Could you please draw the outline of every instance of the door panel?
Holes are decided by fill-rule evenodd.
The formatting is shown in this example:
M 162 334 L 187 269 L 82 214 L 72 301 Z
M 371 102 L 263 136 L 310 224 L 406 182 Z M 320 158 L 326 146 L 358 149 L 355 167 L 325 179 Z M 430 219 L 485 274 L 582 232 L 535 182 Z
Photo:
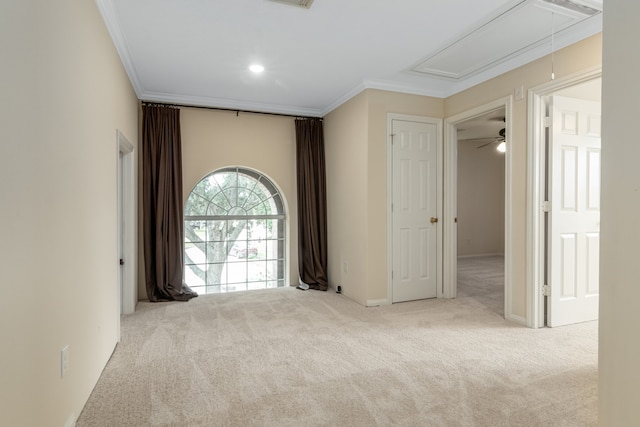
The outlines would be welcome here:
M 430 219 L 437 217 L 437 126 L 433 124 L 393 120 L 392 127 L 394 136 L 392 153 L 393 159 L 393 186 L 392 190 L 393 216 L 393 258 L 392 301 L 397 302 L 436 297 L 437 283 L 437 223 L 431 223 Z
M 553 120 L 550 134 L 549 185 L 551 208 L 549 216 L 549 251 L 548 256 L 550 296 L 548 326 L 558 326 L 598 319 L 598 300 L 600 193 L 600 103 L 555 96 L 549 101 Z

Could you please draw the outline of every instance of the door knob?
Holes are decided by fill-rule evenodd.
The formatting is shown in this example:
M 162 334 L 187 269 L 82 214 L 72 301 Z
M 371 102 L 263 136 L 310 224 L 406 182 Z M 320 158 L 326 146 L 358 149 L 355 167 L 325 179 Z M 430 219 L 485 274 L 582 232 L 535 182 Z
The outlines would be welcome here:
M 438 222 L 438 218 L 434 217 L 431 217 L 430 222 L 432 223 L 436 223 Z

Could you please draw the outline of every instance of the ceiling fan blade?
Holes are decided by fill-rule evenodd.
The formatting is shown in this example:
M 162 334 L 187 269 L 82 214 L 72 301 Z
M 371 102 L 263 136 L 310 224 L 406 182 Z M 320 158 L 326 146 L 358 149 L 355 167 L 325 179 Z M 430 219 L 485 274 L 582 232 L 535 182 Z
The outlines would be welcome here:
M 488 142 L 477 147 L 475 148 L 479 149 L 487 146 L 496 142 L 498 142 L 498 140 L 494 140 L 489 142 Z
M 496 137 L 483 137 L 481 138 L 477 138 L 461 139 L 457 140 L 461 142 L 465 142 L 490 141 L 494 141 L 500 138 Z

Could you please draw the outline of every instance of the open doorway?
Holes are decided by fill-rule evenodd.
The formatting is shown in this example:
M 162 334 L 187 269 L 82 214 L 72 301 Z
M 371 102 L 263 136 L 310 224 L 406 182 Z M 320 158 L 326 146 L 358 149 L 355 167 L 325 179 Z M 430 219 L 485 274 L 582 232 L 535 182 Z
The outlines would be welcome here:
M 513 98 L 508 96 L 445 119 L 444 224 L 444 247 L 443 255 L 444 297 L 455 298 L 458 294 L 458 266 L 459 244 L 464 247 L 459 252 L 464 255 L 492 255 L 498 257 L 487 267 L 488 275 L 503 285 L 501 290 L 492 290 L 490 307 L 503 314 L 506 319 L 522 324 L 526 323 L 526 318 L 513 314 L 512 305 L 512 219 L 512 178 L 511 123 Z M 497 149 L 503 141 L 505 152 L 492 163 L 499 170 L 492 178 L 487 178 L 484 187 L 495 187 L 492 196 L 481 196 L 474 205 L 469 205 L 460 212 L 459 201 L 461 197 L 469 199 L 468 193 L 475 191 L 468 187 L 458 188 L 458 179 L 469 180 L 459 177 L 459 167 L 467 168 L 464 164 L 480 167 L 481 161 L 473 160 L 476 155 L 490 157 L 488 153 Z M 482 240 L 482 234 L 488 226 L 481 221 L 473 226 L 473 211 L 478 209 L 480 203 L 489 208 L 487 214 L 492 224 L 491 240 L 498 243 L 493 245 L 492 249 L 482 248 L 474 245 Z M 490 125 L 484 126 L 484 134 L 465 135 L 465 123 L 467 129 L 475 127 L 476 119 L 483 122 L 492 121 Z M 465 265 L 467 260 L 462 258 L 461 272 L 475 274 L 484 267 Z M 470 139 L 483 138 L 474 142 L 461 140 Z M 459 219 L 467 222 L 462 228 Z M 468 218 L 459 218 L 460 213 Z M 470 151 L 469 156 L 464 155 L 466 151 Z M 465 193 L 459 197 L 458 191 Z M 501 214 L 496 214 L 496 209 L 500 210 Z M 463 158 L 458 158 L 461 151 Z M 462 235 L 458 236 L 461 227 Z M 495 276 L 497 269 L 501 271 Z
M 471 297 L 493 312 L 504 317 L 504 263 L 505 241 L 505 172 L 506 130 L 505 107 L 497 109 L 457 124 L 458 150 L 457 167 L 457 297 Z

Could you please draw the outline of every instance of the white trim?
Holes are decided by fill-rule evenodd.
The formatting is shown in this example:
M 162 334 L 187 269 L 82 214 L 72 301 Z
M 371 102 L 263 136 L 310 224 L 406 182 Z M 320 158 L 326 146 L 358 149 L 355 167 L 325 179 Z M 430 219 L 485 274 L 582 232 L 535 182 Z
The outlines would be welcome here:
M 374 89 L 408 94 L 441 98 L 447 97 L 447 92 L 441 89 L 442 79 L 432 79 L 434 80 L 432 84 L 424 84 L 408 83 L 396 81 L 392 81 L 381 79 L 366 79 L 363 82 L 365 89 Z M 424 76 L 420 76 L 416 80 L 420 79 L 421 83 L 425 78 Z
M 130 314 L 134 312 L 138 300 L 136 278 L 136 271 L 138 263 L 137 238 L 137 204 L 136 165 L 134 147 L 120 130 L 116 130 L 116 161 L 119 166 L 119 154 L 123 154 L 122 169 L 122 177 L 124 181 L 122 187 L 123 216 L 122 220 L 124 229 L 122 254 L 125 261 L 122 274 L 123 282 L 123 293 L 118 300 L 118 304 L 122 304 L 122 314 Z M 120 172 L 118 171 L 118 182 L 120 178 Z M 116 260 L 121 256 L 118 252 Z M 118 187 L 117 194 L 121 191 Z M 118 334 L 120 329 L 118 326 Z
M 457 257 L 458 259 L 463 258 L 467 259 L 468 258 L 478 258 L 482 257 L 499 256 L 504 256 L 504 253 L 500 252 L 502 253 L 488 253 L 480 254 L 462 255 L 458 255 Z
M 443 218 L 443 208 L 442 204 L 443 196 L 443 186 L 442 182 L 443 166 L 443 152 L 442 119 L 422 116 L 418 116 L 392 113 L 387 113 L 387 136 L 386 140 L 387 150 L 387 293 L 388 305 L 393 301 L 392 296 L 393 282 L 392 278 L 393 262 L 393 219 L 392 215 L 393 163 L 392 133 L 394 120 L 432 124 L 436 125 L 437 134 L 436 138 L 437 152 L 437 180 L 436 184 L 437 192 L 437 214 L 438 218 Z M 437 298 L 444 298 L 443 289 L 443 278 L 442 259 L 436 260 L 437 290 Z M 437 245 L 436 254 L 442 254 L 443 246 L 443 239 L 442 222 L 437 222 Z
M 96 3 L 109 33 L 135 92 L 139 100 L 144 91 L 129 52 L 129 49 L 119 22 L 113 1 L 101 0 L 96 0 Z
M 444 245 L 445 249 L 443 253 L 444 285 L 444 293 L 446 298 L 455 298 L 457 294 L 457 227 L 455 221 L 457 214 L 457 125 L 463 122 L 497 109 L 504 108 L 507 149 L 505 153 L 505 261 L 504 281 L 505 293 L 504 310 L 506 319 L 520 323 L 522 317 L 513 314 L 512 309 L 513 266 L 512 243 L 513 238 L 512 203 L 513 198 L 512 175 L 513 156 L 511 148 L 512 138 L 512 122 L 513 96 L 508 96 L 445 119 L 444 124 L 445 142 L 444 205 Z
M 527 143 L 528 149 L 527 156 L 528 160 L 527 169 L 527 245 L 529 249 L 526 262 L 527 308 L 527 327 L 536 328 L 544 326 L 544 307 L 542 289 L 544 278 L 545 257 L 544 253 L 545 231 L 542 207 L 542 190 L 546 183 L 545 170 L 545 151 L 542 142 L 545 133 L 543 119 L 545 115 L 545 103 L 543 98 L 559 90 L 601 77 L 602 73 L 602 66 L 596 66 L 577 73 L 530 88 L 528 92 L 528 116 Z
M 375 307 L 379 306 L 390 305 L 390 299 L 378 299 L 374 300 L 367 300 L 366 303 L 366 307 Z
M 322 110 L 321 114 L 323 117 L 342 105 L 351 99 L 359 94 L 366 89 L 367 89 L 363 83 L 357 85 L 349 91 L 335 100 Z
M 507 319 L 510 321 L 519 324 L 523 326 L 528 326 L 527 319 L 524 317 L 511 314 L 511 316 Z

